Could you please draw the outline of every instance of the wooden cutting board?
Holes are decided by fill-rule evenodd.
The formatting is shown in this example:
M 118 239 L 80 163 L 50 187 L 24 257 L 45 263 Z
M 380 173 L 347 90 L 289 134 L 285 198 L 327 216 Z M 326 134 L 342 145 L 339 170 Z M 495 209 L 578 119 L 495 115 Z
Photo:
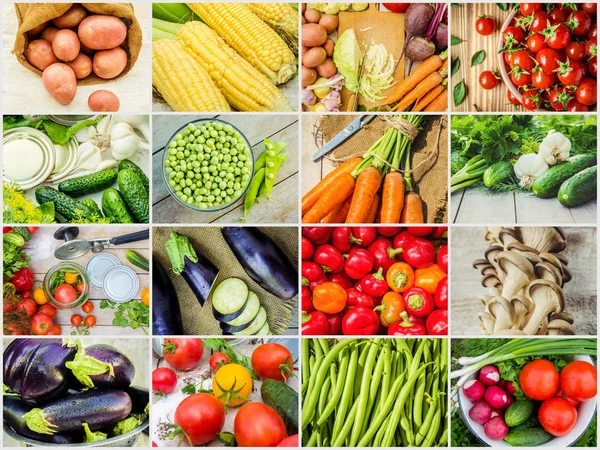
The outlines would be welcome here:
M 367 10 L 358 12 L 343 11 L 339 13 L 338 39 L 348 29 L 353 28 L 362 52 L 373 42 L 383 44 L 393 56 L 397 60 L 402 50 L 405 35 L 404 28 L 404 14 L 378 11 L 375 3 L 370 3 Z M 344 87 L 341 92 L 342 102 L 341 111 L 346 111 L 352 92 Z M 398 82 L 404 79 L 404 56 L 395 74 L 394 82 Z M 364 105 L 367 110 L 373 108 L 379 104 L 368 102 L 359 95 L 358 105 Z M 393 87 L 383 92 L 385 96 Z

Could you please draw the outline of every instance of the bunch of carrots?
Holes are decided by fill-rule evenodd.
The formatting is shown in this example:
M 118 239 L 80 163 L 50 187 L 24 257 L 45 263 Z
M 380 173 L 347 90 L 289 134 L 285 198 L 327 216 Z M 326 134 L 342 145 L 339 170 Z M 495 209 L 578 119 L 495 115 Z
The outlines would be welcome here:
M 362 158 L 358 157 L 347 161 L 325 177 L 302 198 L 302 223 L 350 223 L 354 224 L 371 223 L 393 224 L 398 223 L 424 223 L 423 208 L 421 198 L 413 189 L 411 173 L 411 141 L 397 129 L 393 127 L 387 129 L 383 136 L 369 148 Z M 426 117 L 421 115 L 399 115 L 417 128 L 421 127 Z

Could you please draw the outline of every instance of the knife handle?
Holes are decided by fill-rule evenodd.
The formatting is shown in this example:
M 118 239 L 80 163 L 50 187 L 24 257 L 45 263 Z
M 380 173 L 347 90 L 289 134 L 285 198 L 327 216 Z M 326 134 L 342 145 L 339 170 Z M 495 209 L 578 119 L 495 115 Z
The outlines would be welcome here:
M 352 92 L 348 100 L 347 109 L 346 107 L 346 112 L 354 112 L 354 103 L 356 95 L 356 93 L 354 92 Z

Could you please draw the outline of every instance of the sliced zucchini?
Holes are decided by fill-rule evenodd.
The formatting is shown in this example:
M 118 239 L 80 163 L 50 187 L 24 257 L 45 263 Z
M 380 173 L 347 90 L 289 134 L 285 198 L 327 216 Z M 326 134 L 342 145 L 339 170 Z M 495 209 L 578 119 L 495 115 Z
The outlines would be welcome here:
M 256 294 L 250 291 L 249 292 L 246 306 L 242 314 L 233 320 L 226 323 L 221 323 L 221 329 L 230 332 L 237 332 L 246 329 L 257 315 L 261 307 L 260 302 Z
M 221 282 L 214 291 L 212 297 L 212 302 L 213 314 L 216 319 L 221 322 L 231 321 L 240 316 L 244 311 L 247 303 L 248 295 L 248 288 L 245 282 L 237 278 L 230 278 Z
M 261 307 L 258 314 L 247 328 L 239 332 L 232 333 L 235 335 L 240 336 L 248 336 L 256 334 L 259 330 L 263 327 L 267 320 L 267 315 L 265 309 Z
M 265 336 L 270 335 L 270 328 L 268 322 L 265 322 L 265 323 L 262 327 L 256 334 L 258 336 Z

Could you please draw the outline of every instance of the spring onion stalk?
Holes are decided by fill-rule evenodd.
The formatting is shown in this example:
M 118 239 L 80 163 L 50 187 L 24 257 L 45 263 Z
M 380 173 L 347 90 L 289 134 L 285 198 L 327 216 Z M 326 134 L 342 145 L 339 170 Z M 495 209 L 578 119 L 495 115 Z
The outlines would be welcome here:
M 469 160 L 460 170 L 451 177 L 451 193 L 461 189 L 466 188 L 481 181 L 484 173 L 487 169 L 488 165 L 481 155 L 477 155 Z

